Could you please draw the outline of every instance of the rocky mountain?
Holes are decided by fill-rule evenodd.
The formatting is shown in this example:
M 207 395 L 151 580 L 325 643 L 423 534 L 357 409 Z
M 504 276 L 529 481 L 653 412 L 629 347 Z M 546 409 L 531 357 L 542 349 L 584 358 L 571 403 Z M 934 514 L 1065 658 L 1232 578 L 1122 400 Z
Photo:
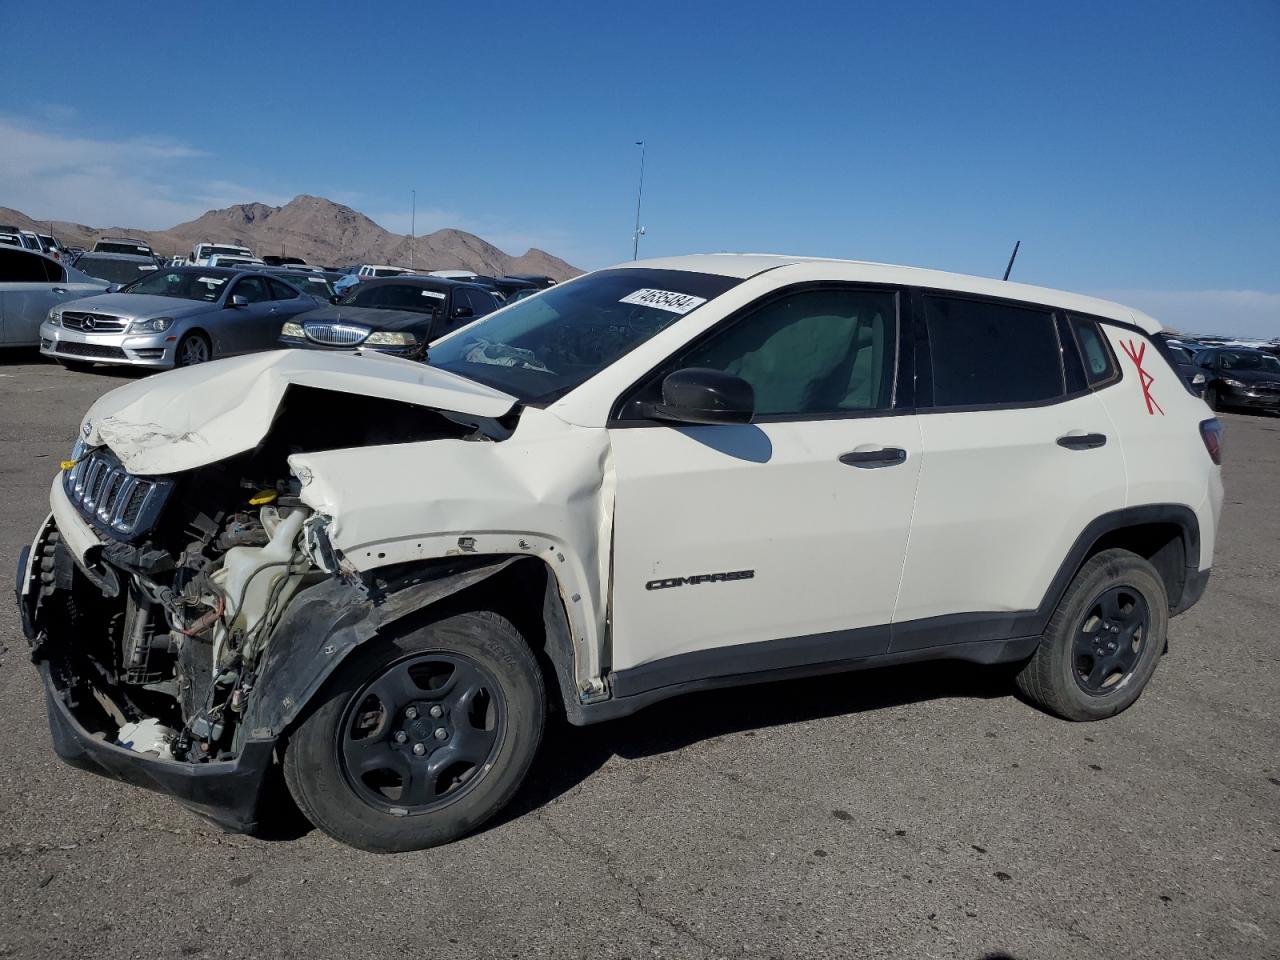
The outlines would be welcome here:
M 243 244 L 261 255 L 286 253 L 323 266 L 365 263 L 413 264 L 420 269 L 469 269 L 482 274 L 541 273 L 563 281 L 583 271 L 536 247 L 514 257 L 475 235 L 454 229 L 443 229 L 413 239 L 387 231 L 359 211 L 323 198 L 301 194 L 280 208 L 254 202 L 209 211 L 196 219 L 159 232 L 123 227 L 98 228 L 76 223 L 52 221 L 54 232 L 64 244 L 88 247 L 101 236 L 128 236 L 143 240 L 164 255 L 187 254 L 196 242 L 209 241 Z M 0 206 L 0 222 L 47 233 L 49 221 L 36 221 L 16 210 Z

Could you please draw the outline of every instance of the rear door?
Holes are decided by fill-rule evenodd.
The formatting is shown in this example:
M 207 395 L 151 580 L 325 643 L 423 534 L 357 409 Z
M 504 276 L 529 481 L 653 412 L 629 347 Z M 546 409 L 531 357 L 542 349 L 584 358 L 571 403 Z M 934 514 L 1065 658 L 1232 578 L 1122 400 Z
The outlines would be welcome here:
M 1105 408 L 1086 383 L 1075 343 L 1064 318 L 1045 306 L 927 291 L 916 296 L 919 423 L 924 451 L 911 534 L 894 621 L 894 652 L 1021 633 L 1076 538 L 1093 519 L 1126 503 L 1126 472 L 1119 439 Z M 1102 343 L 1103 377 L 1119 376 L 1115 358 Z
M 620 401 L 610 432 L 616 489 L 613 564 L 613 670 L 642 670 L 628 682 L 650 687 L 672 680 L 760 671 L 884 653 L 906 545 L 920 457 L 919 428 L 909 406 L 910 377 L 897 376 L 899 293 L 841 284 L 784 289 L 731 317 L 699 342 L 685 348 Z M 642 419 L 641 403 L 658 399 L 662 377 L 686 367 L 710 368 L 740 376 L 754 387 L 756 416 L 750 425 L 685 426 Z
M 14 247 L 0 246 L 0 297 L 3 301 L 0 311 L 0 343 L 10 347 L 39 344 L 39 329 L 49 310 L 58 303 L 86 295 L 86 291 L 66 285 L 66 271 L 61 264 L 39 254 Z

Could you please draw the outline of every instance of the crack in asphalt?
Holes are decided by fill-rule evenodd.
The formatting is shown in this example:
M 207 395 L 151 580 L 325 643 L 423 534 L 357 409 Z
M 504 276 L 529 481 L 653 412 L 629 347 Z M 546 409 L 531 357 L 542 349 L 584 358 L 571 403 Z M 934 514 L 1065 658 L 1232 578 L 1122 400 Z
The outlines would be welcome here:
M 705 939 L 680 918 L 671 916 L 648 903 L 642 889 L 618 871 L 612 859 L 603 849 L 587 844 L 576 842 L 556 827 L 543 814 L 537 814 L 534 818 L 547 832 L 567 847 L 596 861 L 603 867 L 607 875 L 618 885 L 632 894 L 639 912 L 646 917 L 659 922 L 713 956 L 728 957 L 726 951 Z

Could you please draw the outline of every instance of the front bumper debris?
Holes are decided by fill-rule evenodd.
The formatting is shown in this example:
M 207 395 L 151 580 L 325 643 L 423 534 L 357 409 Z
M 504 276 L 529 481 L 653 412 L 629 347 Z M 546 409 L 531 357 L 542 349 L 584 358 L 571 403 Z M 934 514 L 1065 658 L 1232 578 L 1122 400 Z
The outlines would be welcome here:
M 110 743 L 86 730 L 76 719 L 52 677 L 48 664 L 43 663 L 38 666 L 45 686 L 50 728 L 54 749 L 60 758 L 74 767 L 171 796 L 193 811 L 229 831 L 253 832 L 259 823 L 259 800 L 265 780 L 273 762 L 275 739 L 248 739 L 235 759 L 202 763 L 189 763 L 153 757 Z

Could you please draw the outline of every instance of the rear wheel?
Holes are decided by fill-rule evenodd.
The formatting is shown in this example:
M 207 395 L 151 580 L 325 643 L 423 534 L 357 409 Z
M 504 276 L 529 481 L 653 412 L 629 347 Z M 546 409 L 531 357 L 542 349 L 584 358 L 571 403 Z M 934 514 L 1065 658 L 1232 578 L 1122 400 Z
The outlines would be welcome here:
M 1164 648 L 1168 621 L 1168 597 L 1162 580 L 1152 564 L 1127 550 L 1113 549 L 1096 554 L 1084 564 L 1067 589 L 1044 634 L 1037 651 L 1016 677 L 1021 692 L 1041 707 L 1064 718 L 1079 721 L 1100 719 L 1115 715 L 1136 701 L 1153 673 Z
M 540 742 L 545 718 L 545 686 L 534 654 L 509 621 L 491 612 L 468 612 L 432 623 L 403 636 L 374 641 L 353 653 L 335 673 L 310 715 L 289 739 L 284 762 L 285 779 L 299 808 L 317 827 L 341 842 L 372 852 L 395 852 L 424 848 L 455 840 L 479 826 L 506 804 L 522 782 Z
M 181 367 L 207 362 L 211 359 L 212 353 L 209 341 L 203 334 L 193 332 L 185 335 L 177 345 L 175 352 L 175 365 Z

